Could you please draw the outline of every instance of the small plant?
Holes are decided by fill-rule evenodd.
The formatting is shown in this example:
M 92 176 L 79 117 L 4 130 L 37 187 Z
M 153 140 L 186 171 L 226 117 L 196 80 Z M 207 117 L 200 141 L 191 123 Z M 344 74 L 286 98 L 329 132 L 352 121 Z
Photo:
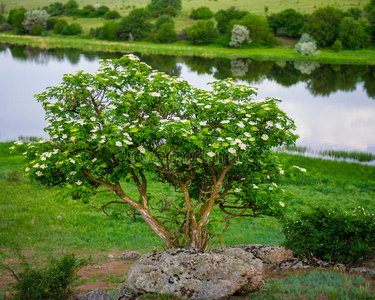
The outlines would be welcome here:
M 14 299 L 25 299 L 29 300 L 34 299 L 54 299 L 59 300 L 68 299 L 71 294 L 73 293 L 72 286 L 77 278 L 77 273 L 79 270 L 90 262 L 90 258 L 86 259 L 77 259 L 74 254 L 64 254 L 60 259 L 52 258 L 54 257 L 49 258 L 49 262 L 45 267 L 37 268 L 31 265 L 21 253 L 17 250 L 20 261 L 21 271 L 17 273 L 12 269 L 8 268 L 11 272 L 12 276 L 16 279 L 16 283 L 12 284 L 17 293 Z
M 315 257 L 324 260 L 353 265 L 357 264 L 370 255 L 375 252 L 375 246 L 373 242 L 375 239 L 375 214 L 368 213 L 363 208 L 359 207 L 350 212 L 345 212 L 338 209 L 332 209 L 324 207 L 316 207 L 310 212 L 302 212 L 297 218 L 285 218 L 283 232 L 286 239 L 284 246 L 291 249 L 300 257 L 305 257 L 310 258 Z
M 340 40 L 336 40 L 332 46 L 332 49 L 336 52 L 337 52 L 341 51 L 343 46 L 342 47 L 342 42 Z

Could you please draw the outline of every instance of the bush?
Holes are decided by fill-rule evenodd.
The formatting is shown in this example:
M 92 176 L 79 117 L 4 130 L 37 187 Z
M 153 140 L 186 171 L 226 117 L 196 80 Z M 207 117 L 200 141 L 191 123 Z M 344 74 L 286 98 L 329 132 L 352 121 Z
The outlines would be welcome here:
M 62 35 L 70 35 L 68 36 L 75 35 L 80 35 L 82 32 L 82 28 L 80 24 L 76 23 L 73 23 L 66 25 L 61 32 Z
M 131 10 L 127 16 L 121 19 L 118 26 L 117 35 L 120 39 L 125 40 L 129 40 L 130 33 L 134 40 L 140 40 L 148 36 L 151 31 L 153 26 L 150 21 L 151 16 L 150 12 L 143 8 L 138 8 L 140 9 L 135 9 Z
M 350 212 L 344 212 L 338 209 L 331 209 L 323 207 L 316 207 L 310 212 L 303 212 L 297 217 L 284 219 L 283 230 L 286 240 L 283 245 L 292 250 L 300 257 L 305 257 L 310 258 L 315 257 L 323 260 L 352 265 L 357 264 L 370 255 L 375 252 L 375 215 L 367 212 L 360 207 Z
M 34 35 L 39 36 L 41 35 L 43 30 L 40 24 L 34 24 L 32 28 L 31 34 Z
M 315 41 L 309 34 L 303 33 L 299 41 L 295 46 L 295 49 L 298 54 L 308 56 L 315 56 L 319 55 L 319 53 L 321 52 L 317 51 L 317 46 Z
M 164 9 L 162 13 L 166 15 L 173 16 L 173 17 L 177 16 L 177 12 L 176 8 L 170 5 L 168 6 Z
M 68 25 L 68 22 L 64 19 L 61 18 L 57 20 L 53 28 L 55 34 L 61 34 L 61 33 L 65 27 L 66 26 Z
M 107 7 L 108 6 L 103 5 L 98 8 L 97 9 L 94 14 L 93 17 L 101 17 L 103 16 L 111 10 Z
M 288 36 L 293 37 L 297 37 L 300 33 L 304 24 L 304 16 L 300 13 L 293 9 L 287 9 L 275 14 L 273 14 L 268 17 L 267 18 L 269 25 L 273 30 L 275 34 L 278 32 L 285 32 Z
M 22 270 L 17 274 L 12 269 L 11 271 L 13 276 L 16 280 L 16 282 L 13 286 L 17 292 L 15 299 L 54 299 L 59 300 L 68 299 L 73 292 L 72 287 L 73 284 L 77 278 L 77 272 L 83 267 L 89 263 L 90 259 L 77 259 L 74 254 L 65 254 L 60 259 L 50 258 L 47 266 L 40 268 L 35 268 L 20 254 L 19 254 Z
M 153 17 L 157 17 L 163 14 L 166 14 L 174 16 L 181 10 L 182 6 L 181 0 L 151 0 L 151 2 L 147 5 L 146 9 L 151 13 Z
M 45 28 L 49 15 L 45 10 L 35 10 L 31 11 L 27 11 L 25 14 L 25 19 L 22 23 L 28 33 L 32 33 L 34 26 L 34 25 L 39 24 L 40 29 Z
M 332 49 L 336 52 L 338 52 L 342 50 L 342 42 L 340 40 L 336 40 L 332 46 Z
M 190 27 L 186 29 L 186 33 L 189 40 L 190 40 L 194 43 L 192 44 L 201 45 L 205 45 L 210 44 L 214 42 L 218 36 L 218 32 L 213 22 L 211 21 L 202 20 L 198 20 L 197 22 Z
M 368 34 L 368 29 L 370 26 L 366 21 L 362 20 L 358 21 L 351 17 L 344 17 L 341 21 L 339 26 L 339 30 L 338 39 L 342 41 L 343 48 L 351 50 L 357 50 L 365 46 L 367 41 L 368 43 L 371 38 L 369 32 Z
M 118 11 L 114 10 L 110 10 L 112 11 L 109 11 L 104 14 L 104 18 L 108 20 L 110 20 L 117 19 L 121 17 Z
M 159 43 L 171 43 L 177 41 L 178 37 L 176 31 L 174 27 L 174 24 L 169 22 L 164 22 L 157 31 L 154 36 L 154 42 Z
M 232 47 L 240 47 L 245 43 L 251 43 L 251 40 L 249 36 L 249 30 L 244 26 L 238 25 L 234 25 L 232 31 L 231 40 L 229 44 Z
M 217 26 L 218 30 L 221 34 L 229 34 L 231 29 L 231 21 L 234 20 L 240 20 L 244 18 L 248 13 L 247 11 L 243 10 L 238 10 L 234 7 L 230 7 L 229 9 L 225 10 L 219 10 L 219 11 L 215 13 L 215 18 L 217 22 Z
M 201 19 L 209 19 L 213 17 L 213 13 L 208 7 L 204 6 L 203 6 L 196 9 L 193 8 L 191 12 L 189 17 L 192 19 L 196 20 Z
M 103 25 L 98 33 L 98 35 L 99 39 L 110 40 L 116 40 L 117 38 L 117 31 L 118 23 L 115 21 L 107 21 L 103 23 Z

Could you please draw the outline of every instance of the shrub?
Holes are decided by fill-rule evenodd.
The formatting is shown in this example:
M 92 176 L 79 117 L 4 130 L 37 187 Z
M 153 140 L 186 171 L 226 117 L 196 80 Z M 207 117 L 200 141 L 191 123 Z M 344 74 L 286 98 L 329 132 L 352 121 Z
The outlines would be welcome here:
M 121 19 L 118 26 L 117 35 L 120 39 L 125 40 L 129 40 L 130 33 L 135 40 L 140 40 L 148 36 L 151 31 L 153 26 L 150 21 L 151 16 L 149 11 L 143 8 L 138 8 L 140 9 L 135 9 L 131 10 L 127 16 Z
M 110 20 L 117 19 L 121 17 L 118 11 L 114 10 L 110 10 L 112 11 L 109 11 L 104 14 L 104 18 L 108 20 Z
M 67 25 L 66 25 L 61 32 L 62 35 L 78 35 L 82 33 L 82 28 L 80 24 L 76 23 L 72 23 Z
M 54 33 L 57 34 L 61 34 L 62 30 L 63 32 L 64 27 L 68 25 L 68 22 L 64 19 L 61 18 L 57 20 L 53 28 L 54 29 Z
M 52 3 L 48 6 L 43 8 L 52 16 L 58 16 L 64 14 L 64 4 L 60 2 L 55 2 L 53 3 Z
M 74 12 L 78 9 L 79 5 L 77 1 L 75 0 L 69 0 L 64 6 L 64 10 L 65 14 L 70 15 L 74 14 Z
M 245 17 L 248 13 L 247 11 L 243 10 L 238 10 L 234 7 L 230 7 L 229 9 L 225 10 L 219 10 L 219 11 L 215 13 L 214 17 L 217 22 L 217 26 L 218 30 L 221 34 L 225 34 L 230 33 L 231 27 L 231 21 L 234 20 L 240 20 Z
M 342 42 L 340 40 L 336 40 L 332 46 L 332 49 L 336 52 L 338 52 L 342 50 Z
M 97 9 L 93 15 L 93 17 L 101 17 L 103 16 L 111 10 L 107 7 L 108 6 L 103 5 L 98 8 Z
M 110 40 L 116 40 L 117 38 L 117 29 L 118 23 L 114 21 L 107 21 L 105 22 L 104 22 L 102 27 L 101 27 L 99 32 L 98 35 L 99 39 Z
M 49 14 L 44 10 L 35 10 L 31 11 L 27 11 L 25 14 L 25 19 L 22 23 L 28 33 L 32 33 L 34 25 L 39 23 L 40 27 L 40 30 L 46 26 L 47 20 L 49 18 Z
M 210 44 L 214 42 L 218 36 L 218 32 L 213 22 L 211 21 L 202 20 L 198 20 L 197 22 L 190 27 L 186 29 L 186 33 L 189 40 L 190 40 L 194 43 L 192 44 L 201 45 L 205 45 Z
M 151 13 L 153 17 L 157 17 L 163 14 L 168 14 L 174 16 L 178 13 L 177 12 L 181 10 L 182 6 L 181 0 L 151 0 L 151 2 L 147 5 L 146 9 Z M 171 9 L 172 8 L 173 8 L 174 14 L 170 14 L 173 13 Z
M 278 32 L 285 32 L 288 36 L 293 37 L 297 37 L 300 33 L 304 24 L 304 16 L 300 13 L 293 9 L 287 9 L 275 14 L 273 14 L 267 17 L 269 25 L 273 30 L 275 34 Z
M 155 23 L 155 27 L 156 29 L 160 29 L 162 24 L 166 23 L 170 23 L 174 24 L 174 22 L 171 16 L 169 15 L 160 15 L 162 16 L 158 17 Z
M 316 207 L 310 212 L 303 212 L 295 218 L 288 218 L 284 220 L 283 232 L 286 239 L 284 246 L 294 251 L 299 257 L 316 258 L 339 263 L 350 264 L 357 264 L 375 251 L 375 215 L 367 212 L 360 207 L 350 212 L 344 212 L 338 209 L 333 209 L 322 207 Z
M 352 50 L 356 50 L 364 46 L 366 42 L 370 40 L 370 35 L 368 32 L 369 25 L 366 21 L 362 20 L 358 21 L 351 17 L 346 17 L 341 20 L 341 22 L 339 26 L 339 30 L 338 39 L 342 41 L 343 48 Z
M 209 19 L 213 17 L 213 13 L 208 7 L 204 6 L 203 6 L 196 9 L 193 8 L 191 12 L 189 17 L 192 19 L 196 20 L 201 19 Z
M 22 8 L 18 8 L 12 9 L 9 13 L 8 18 L 8 22 L 16 31 L 16 32 L 20 34 L 25 33 L 25 28 L 23 24 L 23 23 L 25 19 L 25 15 L 27 11 L 25 8 L 21 7 Z
M 73 292 L 72 287 L 73 284 L 77 278 L 77 272 L 83 267 L 89 263 L 91 259 L 77 259 L 74 254 L 68 254 L 66 253 L 59 259 L 51 257 L 48 264 L 44 267 L 40 268 L 35 268 L 27 261 L 25 257 L 20 254 L 19 255 L 22 270 L 17 274 L 14 270 L 10 269 L 14 278 L 16 279 L 16 283 L 13 286 L 17 292 L 15 299 L 54 299 L 59 300 L 68 299 Z
M 251 43 L 251 40 L 249 36 L 249 30 L 244 26 L 238 25 L 234 25 L 232 31 L 231 40 L 229 44 L 232 47 L 240 47 L 245 43 Z
M 33 35 L 40 36 L 42 34 L 42 30 L 43 30 L 40 24 L 34 24 L 32 28 L 31 34 Z
M 157 31 L 154 36 L 154 41 L 157 43 L 171 43 L 177 41 L 177 34 L 173 23 L 172 23 L 167 22 L 163 23 Z
M 177 16 L 177 12 L 176 8 L 170 5 L 168 6 L 164 9 L 162 13 L 166 15 L 173 16 L 173 17 Z
M 317 46 L 315 41 L 309 34 L 303 33 L 299 41 L 295 46 L 295 49 L 298 54 L 308 56 L 315 56 L 319 55 L 319 53 L 321 52 L 317 51 Z

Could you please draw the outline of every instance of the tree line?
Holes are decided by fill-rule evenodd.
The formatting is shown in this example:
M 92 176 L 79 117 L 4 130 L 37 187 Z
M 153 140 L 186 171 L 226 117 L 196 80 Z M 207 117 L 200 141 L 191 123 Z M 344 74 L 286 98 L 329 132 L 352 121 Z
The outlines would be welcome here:
M 179 40 L 185 40 L 195 45 L 205 45 L 214 44 L 221 46 L 237 48 L 256 47 L 275 47 L 278 43 L 276 36 L 280 35 L 293 38 L 303 38 L 299 53 L 305 55 L 313 55 L 318 47 L 323 48 L 331 47 L 337 51 L 343 49 L 354 50 L 371 46 L 374 42 L 375 32 L 375 0 L 370 0 L 363 10 L 359 8 L 351 8 L 346 11 L 331 6 L 327 6 L 318 8 L 310 14 L 303 14 L 292 8 L 286 9 L 278 13 L 269 14 L 265 7 L 265 16 L 254 14 L 248 11 L 234 8 L 222 9 L 214 13 L 205 5 L 192 10 L 189 17 L 196 22 L 177 33 L 175 26 L 174 19 L 182 9 L 181 0 L 153 0 L 144 8 L 133 8 L 126 17 L 121 17 L 118 11 L 110 9 L 106 6 L 99 6 L 87 5 L 80 9 L 77 0 L 70 0 L 66 3 L 56 2 L 41 9 L 29 11 L 22 7 L 11 10 L 6 18 L 3 9 L 0 15 L 0 31 L 13 30 L 20 34 L 27 34 L 40 35 L 49 30 L 56 34 L 75 35 L 82 35 L 82 27 L 76 22 L 69 24 L 62 16 L 91 17 L 102 17 L 106 19 L 102 26 L 90 30 L 90 37 L 104 40 L 133 41 L 149 41 L 157 43 L 172 43 Z

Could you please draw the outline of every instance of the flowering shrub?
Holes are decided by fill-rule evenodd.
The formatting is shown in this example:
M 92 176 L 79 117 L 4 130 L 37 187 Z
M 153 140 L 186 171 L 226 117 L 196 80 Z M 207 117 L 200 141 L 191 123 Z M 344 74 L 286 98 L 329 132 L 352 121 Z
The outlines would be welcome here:
M 299 41 L 295 46 L 295 50 L 298 54 L 306 56 L 318 56 L 320 53 L 320 51 L 317 51 L 317 47 L 316 42 L 309 34 L 303 33 Z
M 368 212 L 360 207 L 350 212 L 346 212 L 336 209 L 331 209 L 323 207 L 318 207 L 309 212 L 303 212 L 295 218 L 287 218 L 284 223 L 283 232 L 286 238 L 284 245 L 294 251 L 298 256 L 310 258 L 315 257 L 324 260 L 348 264 L 356 264 L 375 251 L 375 215 Z
M 15 142 L 25 153 L 28 163 L 25 172 L 32 179 L 48 186 L 63 186 L 70 190 L 72 195 L 87 198 L 99 192 L 109 192 L 117 196 L 116 202 L 132 206 L 150 227 L 163 241 L 167 247 L 192 247 L 206 250 L 212 237 L 210 215 L 214 208 L 221 210 L 225 222 L 236 216 L 257 217 L 263 215 L 278 216 L 282 214 L 287 196 L 277 183 L 285 171 L 270 149 L 277 145 L 294 143 L 297 137 L 292 132 L 296 126 L 276 104 L 281 100 L 269 98 L 255 102 L 252 98 L 257 93 L 255 88 L 243 85 L 237 85 L 229 79 L 212 83 L 212 92 L 191 87 L 186 81 L 153 70 L 131 54 L 120 59 L 101 61 L 101 66 L 95 75 L 81 72 L 64 76 L 62 84 L 35 96 L 43 106 L 49 123 L 45 129 L 51 140 L 32 143 Z M 163 199 L 155 200 L 149 196 L 146 174 L 151 174 L 161 183 L 174 187 L 178 194 L 175 200 Z M 133 181 L 141 198 L 132 198 L 122 184 L 122 180 Z M 160 209 L 160 202 L 166 203 L 170 210 Z

